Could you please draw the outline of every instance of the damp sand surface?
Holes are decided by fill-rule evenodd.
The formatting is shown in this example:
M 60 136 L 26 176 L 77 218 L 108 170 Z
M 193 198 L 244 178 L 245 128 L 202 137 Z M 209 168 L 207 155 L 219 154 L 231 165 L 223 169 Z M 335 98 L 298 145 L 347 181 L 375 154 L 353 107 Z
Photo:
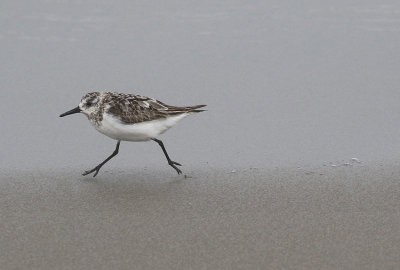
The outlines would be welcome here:
M 95 178 L 80 176 L 76 169 L 48 170 L 18 172 L 10 170 L 0 172 L 0 264 L 3 269 L 357 269 L 400 269 L 400 231 L 400 167 L 385 165 L 357 165 L 336 167 L 324 166 L 309 168 L 255 168 L 217 169 L 209 168 L 191 169 L 188 178 L 175 176 L 170 170 L 104 170 Z

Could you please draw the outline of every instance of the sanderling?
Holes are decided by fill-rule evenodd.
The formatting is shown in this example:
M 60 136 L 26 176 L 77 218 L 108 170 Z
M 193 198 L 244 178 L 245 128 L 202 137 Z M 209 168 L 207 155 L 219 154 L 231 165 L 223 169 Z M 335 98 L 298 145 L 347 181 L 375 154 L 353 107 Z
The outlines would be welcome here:
M 83 175 L 87 175 L 94 172 L 93 178 L 97 175 L 101 167 L 118 153 L 121 141 L 147 141 L 152 140 L 158 143 L 162 149 L 167 159 L 169 165 L 173 167 L 179 175 L 183 172 L 175 165 L 181 166 L 181 164 L 171 160 L 164 146 L 163 142 L 155 137 L 166 131 L 188 115 L 204 111 L 199 109 L 207 105 L 186 106 L 186 107 L 171 106 L 154 99 L 139 95 L 128 94 L 109 92 L 93 92 L 85 94 L 77 107 L 60 115 L 60 117 L 76 113 L 84 113 L 97 131 L 113 139 L 117 140 L 117 144 L 115 150 L 109 157 L 92 169 L 84 172 Z

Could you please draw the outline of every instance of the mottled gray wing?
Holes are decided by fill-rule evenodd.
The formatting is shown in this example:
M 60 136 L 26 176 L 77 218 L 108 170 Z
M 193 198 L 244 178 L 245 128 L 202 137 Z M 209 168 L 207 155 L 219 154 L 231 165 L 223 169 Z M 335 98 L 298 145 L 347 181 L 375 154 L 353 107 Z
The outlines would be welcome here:
M 143 96 L 137 95 L 127 94 L 113 93 L 109 93 L 104 101 L 108 103 L 109 107 L 106 112 L 114 115 L 120 118 L 121 121 L 125 123 L 131 124 L 154 120 L 165 118 L 170 115 L 181 114 L 184 111 L 170 110 L 168 105 L 154 99 Z

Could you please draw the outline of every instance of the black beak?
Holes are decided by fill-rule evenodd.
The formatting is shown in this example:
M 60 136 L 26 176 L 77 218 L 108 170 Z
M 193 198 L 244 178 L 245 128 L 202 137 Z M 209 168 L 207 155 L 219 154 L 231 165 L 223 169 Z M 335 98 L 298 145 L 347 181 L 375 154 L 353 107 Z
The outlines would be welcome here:
M 63 117 L 68 115 L 78 113 L 82 111 L 80 109 L 79 106 L 75 108 L 60 115 L 59 117 Z

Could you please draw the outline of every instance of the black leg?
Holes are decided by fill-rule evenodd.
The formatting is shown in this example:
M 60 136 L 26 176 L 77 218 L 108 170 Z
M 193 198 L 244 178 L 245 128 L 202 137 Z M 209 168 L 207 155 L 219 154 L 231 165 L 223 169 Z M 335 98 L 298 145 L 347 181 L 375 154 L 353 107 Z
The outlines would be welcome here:
M 182 172 L 180 169 L 175 166 L 175 165 L 182 166 L 182 165 L 174 161 L 173 161 L 170 159 L 168 154 L 166 150 L 162 141 L 154 138 L 152 140 L 158 143 L 162 149 L 167 159 L 169 165 L 174 168 L 177 172 L 179 174 L 183 173 Z
M 101 167 L 106 163 L 112 158 L 117 155 L 119 151 L 120 141 L 118 141 L 116 147 L 114 151 L 108 158 L 91 170 L 87 171 L 86 171 L 81 175 L 87 175 L 93 172 L 95 172 L 96 173 L 92 176 L 95 177 L 97 175 Z

